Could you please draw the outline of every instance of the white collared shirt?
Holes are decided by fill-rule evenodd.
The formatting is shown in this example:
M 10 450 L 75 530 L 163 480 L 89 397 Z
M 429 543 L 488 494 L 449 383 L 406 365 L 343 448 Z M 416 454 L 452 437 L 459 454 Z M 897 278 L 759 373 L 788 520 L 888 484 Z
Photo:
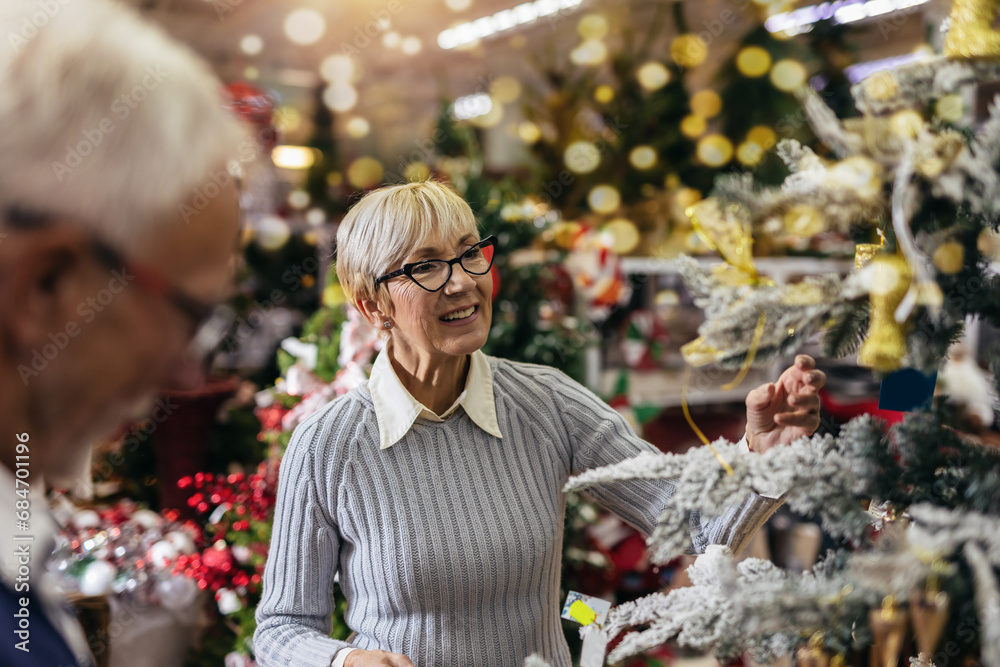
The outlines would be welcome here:
M 460 405 L 478 426 L 491 435 L 503 438 L 498 424 L 494 397 L 492 373 L 487 356 L 480 349 L 471 354 L 471 361 L 464 389 L 450 408 L 440 415 L 436 414 L 413 397 L 399 379 L 392 365 L 387 348 L 380 352 L 374 363 L 368 384 L 368 388 L 372 398 L 379 428 L 380 448 L 384 450 L 393 446 L 409 432 L 417 418 L 443 423 Z

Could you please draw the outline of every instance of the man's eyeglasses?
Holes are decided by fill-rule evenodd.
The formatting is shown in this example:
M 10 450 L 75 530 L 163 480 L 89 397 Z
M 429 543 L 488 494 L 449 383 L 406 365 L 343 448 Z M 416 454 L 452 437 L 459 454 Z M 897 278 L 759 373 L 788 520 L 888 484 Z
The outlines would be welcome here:
M 454 263 L 460 264 L 467 273 L 474 275 L 483 275 L 489 272 L 494 259 L 498 239 L 492 235 L 467 249 L 460 255 L 451 260 L 426 260 L 406 264 L 400 269 L 384 275 L 376 279 L 375 284 L 376 289 L 382 283 L 398 276 L 405 275 L 423 289 L 433 292 L 441 289 L 451 280 Z
M 107 268 L 124 272 L 138 285 L 147 291 L 168 301 L 191 321 L 192 332 L 187 354 L 194 358 L 202 359 L 214 350 L 225 337 L 235 319 L 235 311 L 227 304 L 209 305 L 191 296 L 171 283 L 159 273 L 149 268 L 129 261 L 115 248 L 95 236 L 90 238 L 91 255 Z M 14 229 L 38 229 L 47 226 L 48 220 L 46 215 L 19 209 L 9 209 L 6 214 L 6 220 Z

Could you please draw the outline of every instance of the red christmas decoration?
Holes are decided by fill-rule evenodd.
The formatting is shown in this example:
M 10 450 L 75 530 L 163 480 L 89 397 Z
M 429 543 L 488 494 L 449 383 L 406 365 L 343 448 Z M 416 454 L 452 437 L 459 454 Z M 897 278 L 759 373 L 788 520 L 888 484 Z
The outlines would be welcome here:
M 268 152 L 277 144 L 278 133 L 274 123 L 274 111 L 275 105 L 271 96 L 265 91 L 258 87 L 246 82 L 238 81 L 225 86 L 228 100 L 225 105 L 228 110 L 252 127 L 255 131 L 254 136 L 257 143 Z

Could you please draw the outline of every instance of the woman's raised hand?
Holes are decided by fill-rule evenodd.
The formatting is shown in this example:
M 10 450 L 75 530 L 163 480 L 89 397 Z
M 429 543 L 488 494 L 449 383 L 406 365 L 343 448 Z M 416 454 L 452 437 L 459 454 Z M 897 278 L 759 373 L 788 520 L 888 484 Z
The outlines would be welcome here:
M 343 667 L 415 667 L 411 660 L 405 655 L 395 654 L 380 650 L 368 651 L 359 649 L 355 649 L 348 654 Z
M 751 450 L 760 453 L 775 446 L 789 443 L 803 436 L 811 435 L 820 424 L 818 391 L 825 385 L 826 377 L 823 372 L 815 369 L 815 361 L 809 355 L 797 355 L 794 365 L 783 372 L 777 382 L 763 385 L 750 392 L 746 399 L 747 413 L 747 424 L 746 431 L 748 444 Z

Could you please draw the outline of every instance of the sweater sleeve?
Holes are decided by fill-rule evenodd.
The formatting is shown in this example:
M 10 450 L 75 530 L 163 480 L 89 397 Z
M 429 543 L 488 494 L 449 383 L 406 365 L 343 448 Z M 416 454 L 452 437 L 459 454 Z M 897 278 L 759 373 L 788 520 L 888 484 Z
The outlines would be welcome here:
M 272 535 L 263 580 L 262 598 L 256 612 L 257 626 L 253 640 L 257 662 L 263 667 L 329 667 L 336 653 L 351 644 L 329 638 L 333 608 L 333 583 L 339 560 L 340 541 L 338 528 L 333 519 L 331 509 L 324 506 L 327 495 L 320 493 L 317 484 L 326 484 L 327 480 L 315 462 L 314 448 L 319 435 L 318 420 L 312 419 L 299 426 L 294 433 L 281 463 Z
M 644 452 L 659 452 L 657 448 L 638 437 L 623 416 L 588 389 L 561 372 L 557 372 L 552 393 L 557 402 L 556 407 L 570 443 L 573 475 L 590 469 L 615 464 Z M 728 508 L 722 516 L 706 519 L 697 512 L 691 512 L 688 521 L 695 551 L 702 553 L 708 544 L 726 544 L 737 554 L 747 546 L 753 535 L 781 504 L 782 500 L 766 498 L 752 493 L 742 503 Z M 587 490 L 587 495 L 647 536 L 651 534 L 660 515 L 675 491 L 674 480 L 631 480 L 599 485 Z

